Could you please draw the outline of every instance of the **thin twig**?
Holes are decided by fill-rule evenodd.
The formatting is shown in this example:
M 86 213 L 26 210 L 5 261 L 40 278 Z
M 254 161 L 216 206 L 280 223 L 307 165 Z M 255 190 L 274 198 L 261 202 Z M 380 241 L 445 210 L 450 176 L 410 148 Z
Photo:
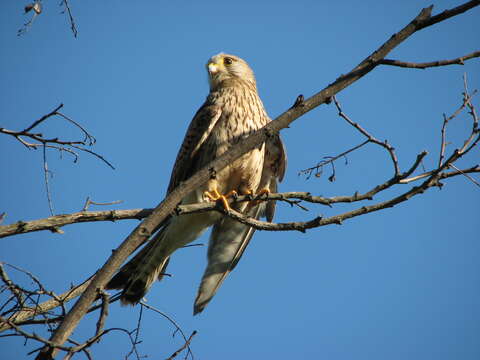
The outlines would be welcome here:
M 47 147 L 43 146 L 43 152 L 42 150 L 43 160 L 44 180 L 46 191 L 47 199 L 49 207 L 50 213 L 53 217 L 54 213 L 53 202 L 52 203 L 51 191 L 49 183 L 49 175 L 53 177 L 53 173 L 49 172 L 46 152 L 46 148 Z
M 384 59 L 378 62 L 383 65 L 388 65 L 407 68 L 420 69 L 426 69 L 426 68 L 443 66 L 452 65 L 464 65 L 464 61 L 468 60 L 473 58 L 480 57 L 480 51 L 476 51 L 471 53 L 454 59 L 448 60 L 439 60 L 428 62 L 419 63 L 399 61 L 399 60 L 388 59 Z
M 108 316 L 109 310 L 108 312 L 109 300 L 109 294 L 101 290 L 99 294 L 101 298 L 101 309 L 100 313 L 99 318 L 96 325 L 96 335 L 99 335 L 103 330 L 105 323 L 106 319 Z
M 89 349 L 86 348 L 81 350 L 84 352 L 88 360 L 93 360 L 91 353 L 90 353 Z M 75 354 L 77 352 L 68 352 L 64 358 L 62 359 L 64 360 L 68 360 L 72 358 Z M 76 341 L 72 340 L 73 339 L 68 339 L 67 341 L 75 345 L 80 346 L 81 344 Z
M 362 147 L 370 142 L 370 140 L 367 140 L 337 155 L 332 157 L 328 157 L 328 160 L 323 160 L 316 165 L 312 167 L 299 171 L 298 175 L 306 175 L 307 181 L 311 176 L 311 175 L 315 170 L 315 176 L 318 177 L 321 175 L 323 167 L 331 163 L 333 165 L 334 161 L 338 160 L 340 158 L 344 157 L 348 154 Z M 335 171 L 334 171 L 329 179 L 335 176 Z
M 398 160 L 393 147 L 389 144 L 388 144 L 387 140 L 383 141 L 383 142 L 377 139 L 363 128 L 357 123 L 350 119 L 343 111 L 339 102 L 335 96 L 332 96 L 333 100 L 338 111 L 339 116 L 345 120 L 356 129 L 363 135 L 368 139 L 368 141 L 376 144 L 386 149 L 390 156 L 393 163 L 396 178 L 400 173 L 400 168 L 399 170 Z
M 115 168 L 106 158 L 99 154 L 91 150 L 81 147 L 77 145 L 71 144 L 70 146 L 84 152 L 86 152 L 96 157 L 102 161 L 106 164 L 113 170 L 115 170 Z
M 468 169 L 464 169 L 459 171 L 445 172 L 444 172 L 440 175 L 439 180 L 445 179 L 456 176 L 460 175 L 464 175 L 468 173 L 480 173 L 480 166 L 476 165 Z M 430 176 L 433 172 L 434 171 L 430 171 L 408 178 L 402 179 L 398 182 L 401 184 L 406 184 L 417 181 Z M 449 165 L 452 167 L 452 164 Z
M 54 215 L 54 210 L 51 192 L 51 188 L 49 184 L 49 176 L 53 173 L 48 169 L 47 154 L 47 148 L 57 150 L 61 153 L 66 152 L 72 155 L 74 163 L 78 162 L 79 155 L 75 150 L 85 152 L 96 157 L 113 169 L 115 169 L 113 165 L 103 156 L 89 149 L 84 146 L 93 146 L 96 141 L 95 137 L 87 131 L 84 127 L 74 120 L 59 111 L 64 105 L 60 103 L 54 110 L 42 116 L 24 129 L 20 131 L 16 131 L 0 128 L 0 134 L 10 135 L 22 144 L 29 149 L 33 149 L 42 148 L 43 162 L 44 179 L 48 203 L 51 215 Z M 71 141 L 62 140 L 57 137 L 49 138 L 44 137 L 42 133 L 32 132 L 35 128 L 50 118 L 61 118 L 79 129 L 83 136 L 83 140 Z M 65 1 L 66 7 L 69 3 Z M 28 141 L 24 139 L 29 139 L 34 141 Z
M 450 164 L 450 167 L 454 168 L 456 171 L 464 176 L 468 179 L 474 184 L 480 187 L 480 183 L 473 178 L 474 177 L 469 176 L 466 172 L 462 170 L 457 168 L 454 164 Z
M 198 332 L 194 330 L 188 339 L 182 346 L 170 356 L 167 360 L 171 360 L 175 358 L 177 356 L 189 346 L 193 338 L 197 333 Z
M 30 132 L 33 128 L 37 126 L 47 119 L 53 116 L 55 116 L 58 112 L 64 105 L 65 104 L 61 103 L 55 109 L 49 113 L 45 115 L 44 115 L 22 131 L 22 133 L 26 133 Z
M 38 0 L 39 1 L 34 1 L 34 2 L 25 6 L 25 15 L 29 12 L 33 11 L 33 13 L 32 17 L 28 22 L 24 24 L 22 28 L 20 28 L 17 32 L 17 36 L 20 36 L 26 33 L 30 27 L 33 23 L 37 16 L 41 14 L 42 10 L 42 6 L 40 1 Z
M 71 29 L 75 38 L 77 37 L 78 31 L 77 31 L 75 22 L 69 5 L 69 1 L 67 0 L 62 0 L 60 4 L 61 5 L 63 4 L 68 14 L 71 27 Z M 65 12 L 64 10 L 63 13 Z
M 131 339 L 132 347 L 129 353 L 127 354 L 125 358 L 127 359 L 129 358 L 131 354 L 135 353 L 136 358 L 140 360 L 140 355 L 138 352 L 136 345 L 140 343 L 139 341 L 139 337 L 143 315 L 143 306 L 139 306 L 139 315 L 137 321 L 137 326 L 134 330 L 130 332 L 130 337 L 134 332 L 136 336 Z
M 24 306 L 24 302 L 25 300 L 22 291 L 18 289 L 18 286 L 12 282 L 12 281 L 9 277 L 4 268 L 4 264 L 0 262 L 0 277 L 1 279 L 9 289 L 10 291 L 15 297 L 19 306 L 22 307 Z
M 74 287 L 60 295 L 39 304 L 32 308 L 28 308 L 24 307 L 19 310 L 10 316 L 9 320 L 16 324 L 21 324 L 28 319 L 40 314 L 46 313 L 51 310 L 58 307 L 67 302 L 79 296 L 83 292 L 90 282 L 91 278 L 89 278 L 78 286 Z M 0 324 L 0 332 L 7 330 L 11 327 L 6 324 Z
M 153 311 L 159 314 L 165 318 L 171 323 L 175 326 L 175 330 L 173 334 L 173 337 L 177 331 L 178 332 L 179 332 L 184 340 L 186 345 L 188 349 L 187 355 L 190 354 L 193 360 L 193 354 L 190 348 L 188 339 L 186 338 L 185 334 L 179 325 L 169 316 L 160 310 L 152 306 L 145 303 L 145 302 L 141 301 L 140 304 L 148 309 Z
M 103 206 L 114 205 L 123 203 L 123 200 L 119 200 L 108 202 L 96 202 L 90 199 L 89 195 L 86 200 L 85 204 L 82 209 L 82 211 L 87 211 L 91 204 L 92 205 Z
M 446 141 L 446 128 L 448 124 L 451 120 L 455 118 L 468 106 L 469 108 L 474 106 L 471 103 L 471 99 L 477 94 L 477 89 L 470 94 L 468 94 L 468 89 L 466 81 L 466 77 L 464 74 L 464 88 L 465 90 L 463 94 L 463 100 L 461 105 L 448 117 L 443 113 L 443 121 L 441 131 L 441 140 L 439 156 L 438 167 L 440 167 L 443 161 L 447 142 Z M 474 119 L 473 131 L 476 128 Z

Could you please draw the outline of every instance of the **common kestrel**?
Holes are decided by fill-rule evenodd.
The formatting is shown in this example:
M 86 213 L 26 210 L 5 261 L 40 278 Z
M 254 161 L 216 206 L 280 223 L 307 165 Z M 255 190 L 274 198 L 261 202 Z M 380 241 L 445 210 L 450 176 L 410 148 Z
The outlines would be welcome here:
M 237 56 L 220 53 L 212 57 L 207 64 L 210 87 L 210 92 L 205 102 L 196 113 L 189 126 L 175 162 L 167 192 L 169 193 L 182 182 L 253 132 L 267 124 L 270 120 L 258 95 L 254 74 L 246 62 Z M 107 289 L 123 289 L 120 300 L 124 304 L 136 304 L 143 298 L 155 280 L 162 278 L 172 253 L 196 239 L 209 227 L 213 226 L 208 249 L 208 264 L 202 279 L 194 306 L 194 314 L 201 312 L 214 295 L 229 272 L 236 266 L 255 230 L 228 217 L 217 212 L 209 212 L 174 216 L 168 219 L 149 243 L 126 264 L 119 271 L 106 286 Z M 221 200 L 226 204 L 224 195 L 233 193 L 242 194 L 256 194 L 261 191 L 268 192 L 276 192 L 277 182 L 282 180 L 286 165 L 286 154 L 279 134 L 268 138 L 266 142 L 242 156 L 221 171 L 217 172 L 215 177 L 186 196 L 181 203 L 188 204 L 206 201 Z M 266 217 L 268 221 L 272 220 L 275 208 L 274 201 L 264 202 L 252 201 L 232 204 L 234 209 L 254 218 Z

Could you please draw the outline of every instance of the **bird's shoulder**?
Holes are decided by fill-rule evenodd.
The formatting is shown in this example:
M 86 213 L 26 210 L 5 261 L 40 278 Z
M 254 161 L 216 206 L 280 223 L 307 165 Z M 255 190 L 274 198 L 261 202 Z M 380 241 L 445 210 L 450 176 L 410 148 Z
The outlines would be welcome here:
M 220 106 L 216 105 L 209 96 L 205 102 L 198 110 L 194 116 L 187 130 L 183 141 L 176 158 L 167 192 L 171 192 L 180 182 L 186 180 L 191 172 L 192 168 L 192 162 L 201 147 L 205 142 L 219 118 L 220 118 L 222 110 Z

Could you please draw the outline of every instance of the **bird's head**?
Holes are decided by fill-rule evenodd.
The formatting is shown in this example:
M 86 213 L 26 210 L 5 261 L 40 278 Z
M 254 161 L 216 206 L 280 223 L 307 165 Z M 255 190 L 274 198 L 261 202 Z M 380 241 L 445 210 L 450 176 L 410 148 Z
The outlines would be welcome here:
M 237 56 L 221 53 L 210 58 L 206 65 L 209 77 L 209 82 L 212 89 L 217 87 L 222 82 L 229 79 L 233 79 L 237 78 L 251 83 L 255 86 L 255 80 L 254 73 L 246 62 Z

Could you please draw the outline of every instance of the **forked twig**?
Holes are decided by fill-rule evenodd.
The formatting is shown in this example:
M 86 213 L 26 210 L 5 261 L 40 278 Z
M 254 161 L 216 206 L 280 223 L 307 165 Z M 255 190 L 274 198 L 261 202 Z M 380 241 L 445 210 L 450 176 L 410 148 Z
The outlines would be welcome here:
M 376 144 L 386 149 L 390 156 L 394 166 L 395 176 L 398 177 L 400 173 L 399 165 L 398 164 L 398 160 L 393 147 L 389 144 L 387 140 L 383 141 L 383 142 L 377 139 L 357 123 L 350 119 L 343 111 L 339 102 L 335 96 L 333 96 L 334 103 L 337 108 L 339 116 L 341 117 L 356 129 L 364 136 L 366 137 L 368 141 Z
M 319 163 L 312 167 L 299 171 L 298 175 L 306 175 L 307 181 L 311 176 L 314 171 L 316 177 L 320 177 L 323 172 L 323 167 L 329 164 L 333 165 L 332 166 L 332 174 L 329 178 L 330 181 L 334 181 L 335 177 L 335 168 L 333 164 L 337 160 L 341 158 L 346 158 L 346 155 L 362 147 L 371 141 L 367 140 L 335 156 L 331 157 L 324 157 L 328 159 L 326 159 L 319 162 Z
M 143 301 L 140 301 L 140 304 L 146 308 L 155 312 L 159 314 L 165 318 L 171 323 L 175 326 L 175 330 L 173 334 L 174 337 L 177 332 L 179 332 L 180 333 L 185 342 L 185 345 L 188 350 L 187 351 L 187 356 L 190 355 L 192 359 L 193 360 L 194 359 L 193 354 L 190 347 L 190 343 L 191 339 L 187 339 L 186 335 L 185 334 L 179 325 L 169 316 L 160 310 L 152 306 L 147 304 Z M 191 334 L 190 338 L 193 336 Z
M 29 149 L 35 149 L 42 148 L 44 179 L 48 203 L 51 215 L 54 215 L 54 210 L 49 179 L 53 173 L 48 169 L 47 152 L 47 148 L 58 150 L 61 154 L 65 152 L 70 154 L 74 157 L 73 161 L 76 163 L 79 157 L 78 153 L 75 150 L 86 152 L 98 158 L 111 168 L 114 169 L 113 165 L 101 155 L 89 149 L 84 146 L 93 146 L 96 141 L 95 137 L 89 133 L 86 129 L 77 122 L 59 111 L 64 105 L 60 104 L 52 111 L 44 115 L 21 131 L 14 131 L 3 128 L 0 128 L 0 133 L 12 136 L 23 145 Z M 50 138 L 44 137 L 42 133 L 32 131 L 47 120 L 56 117 L 61 118 L 74 126 L 82 132 L 83 140 L 69 141 L 60 139 L 57 137 Z

